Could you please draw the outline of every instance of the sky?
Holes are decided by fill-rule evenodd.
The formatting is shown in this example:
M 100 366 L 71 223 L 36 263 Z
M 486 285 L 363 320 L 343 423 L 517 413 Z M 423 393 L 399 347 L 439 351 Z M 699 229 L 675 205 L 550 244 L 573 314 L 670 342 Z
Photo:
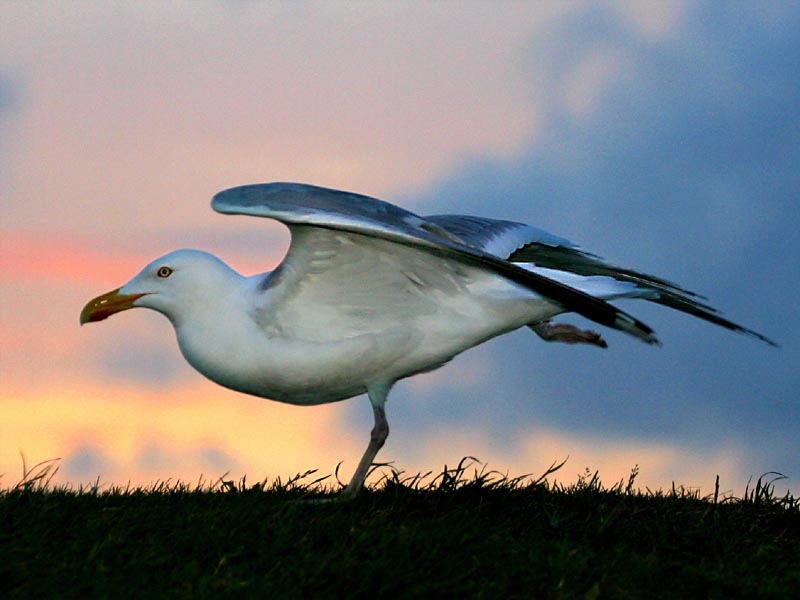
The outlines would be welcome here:
M 278 222 L 215 214 L 208 205 L 213 193 L 238 184 L 294 180 L 377 196 L 421 214 L 464 213 L 523 221 L 550 231 L 616 263 L 662 276 L 707 296 L 726 316 L 779 342 L 780 349 L 639 300 L 619 304 L 654 328 L 664 345 L 652 348 L 614 331 L 603 330 L 609 349 L 547 344 L 528 331 L 513 332 L 466 352 L 444 368 L 397 383 L 386 407 L 392 434 L 378 458 L 410 473 L 440 470 L 470 455 L 502 473 L 540 475 L 551 463 L 568 460 L 555 479 L 567 483 L 589 470 L 611 485 L 639 466 L 638 485 L 653 489 L 680 486 L 711 494 L 718 474 L 722 491 L 741 496 L 747 483 L 772 470 L 787 476 L 775 488 L 800 493 L 800 319 L 794 305 L 800 293 L 800 119 L 800 7 L 795 3 L 633 2 L 433 3 L 86 2 L 81 4 L 5 2 L 0 16 L 0 487 L 14 486 L 26 465 L 58 458 L 57 484 L 146 485 L 154 481 L 283 478 L 311 469 L 348 479 L 367 444 L 372 415 L 365 397 L 317 407 L 293 407 L 228 391 L 208 382 L 184 363 L 167 320 L 151 311 L 128 311 L 100 324 L 78 327 L 78 314 L 87 300 L 124 283 L 153 258 L 179 247 L 210 250 L 245 275 L 273 269 L 284 254 L 289 235 Z M 565 315 L 560 321 L 589 326 L 581 317 Z

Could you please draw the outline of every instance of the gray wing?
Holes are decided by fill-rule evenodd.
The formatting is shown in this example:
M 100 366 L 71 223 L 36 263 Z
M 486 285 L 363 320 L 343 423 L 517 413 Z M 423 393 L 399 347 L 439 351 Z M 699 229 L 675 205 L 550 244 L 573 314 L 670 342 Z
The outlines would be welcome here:
M 772 345 L 777 344 L 760 334 L 723 318 L 716 309 L 700 301 L 703 297 L 664 279 L 607 263 L 595 255 L 584 252 L 571 242 L 540 229 L 521 223 L 462 215 L 432 215 L 425 218 L 462 239 L 465 243 L 514 263 L 520 263 L 587 276 L 602 276 L 634 284 L 642 291 L 641 298 L 678 310 L 726 328 L 755 337 Z
M 631 334 L 649 343 L 658 343 L 651 328 L 623 311 L 602 300 L 551 279 L 524 269 L 471 243 L 433 221 L 386 202 L 356 194 L 296 183 L 271 183 L 240 186 L 223 191 L 215 195 L 212 201 L 212 209 L 225 214 L 240 214 L 272 218 L 287 224 L 294 232 L 300 227 L 322 228 L 345 231 L 404 245 L 452 260 L 482 268 L 494 272 L 562 305 L 566 310 L 578 313 L 593 321 Z
M 434 223 L 457 237 L 464 243 L 504 259 L 509 260 L 512 254 L 521 249 L 531 245 L 572 249 L 578 250 L 576 246 L 568 240 L 554 235 L 544 230 L 517 222 L 464 215 L 431 215 L 423 217 L 428 221 Z

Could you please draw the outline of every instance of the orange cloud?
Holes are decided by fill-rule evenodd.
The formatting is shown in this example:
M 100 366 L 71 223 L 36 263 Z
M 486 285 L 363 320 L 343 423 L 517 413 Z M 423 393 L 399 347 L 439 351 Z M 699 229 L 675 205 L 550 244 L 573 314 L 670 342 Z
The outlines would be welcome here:
M 355 444 L 339 426 L 341 405 L 329 405 L 311 409 L 291 406 L 235 394 L 201 383 L 169 389 L 165 392 L 87 384 L 51 392 L 30 393 L 19 389 L 4 391 L 0 401 L 4 416 L 0 429 L 0 472 L 5 474 L 0 485 L 13 485 L 21 474 L 20 449 L 25 453 L 29 463 L 61 457 L 61 473 L 54 481 L 77 485 L 99 478 L 102 483 L 145 485 L 155 480 L 176 479 L 195 481 L 202 474 L 212 479 L 229 470 L 232 478 L 246 474 L 251 481 L 267 477 L 286 476 L 313 466 L 331 473 L 339 460 L 344 460 L 354 469 L 367 440 L 368 432 Z M 76 480 L 75 456 L 92 450 L 106 459 L 107 467 Z M 158 448 L 162 460 L 144 460 L 143 455 L 150 448 Z M 204 458 L 207 449 L 221 456 Z
M 126 273 L 135 274 L 143 265 L 137 254 L 126 250 L 118 243 L 107 244 L 105 239 L 90 240 L 84 237 L 59 233 L 52 233 L 45 235 L 4 229 L 0 234 L 0 278 L 16 285 L 27 283 L 44 284 L 101 284 L 108 281 L 119 281 Z

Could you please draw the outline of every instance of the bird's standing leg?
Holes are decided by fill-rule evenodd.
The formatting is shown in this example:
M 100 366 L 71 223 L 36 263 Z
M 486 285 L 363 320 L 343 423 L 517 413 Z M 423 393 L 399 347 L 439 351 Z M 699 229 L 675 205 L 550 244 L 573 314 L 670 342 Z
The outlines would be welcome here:
M 606 348 L 607 344 L 596 332 L 589 330 L 582 330 L 572 325 L 566 324 L 552 324 L 548 319 L 540 322 L 528 325 L 529 328 L 546 341 L 553 341 L 571 344 L 580 343 L 584 343 L 601 347 Z
M 373 409 L 374 417 L 374 426 L 371 432 L 369 444 L 359 463 L 357 468 L 350 481 L 339 497 L 343 499 L 352 499 L 360 492 L 373 461 L 378 452 L 384 444 L 389 434 L 389 427 L 384 407 L 391 385 L 377 385 L 367 387 L 369 399 Z

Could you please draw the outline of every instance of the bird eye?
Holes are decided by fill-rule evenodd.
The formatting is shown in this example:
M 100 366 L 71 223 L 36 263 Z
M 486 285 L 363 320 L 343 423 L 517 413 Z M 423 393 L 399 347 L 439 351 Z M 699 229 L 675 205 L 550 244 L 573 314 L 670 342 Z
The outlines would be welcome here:
M 158 271 L 157 273 L 158 277 L 163 278 L 167 278 L 171 275 L 173 271 L 170 267 L 164 266 L 162 266 Z

